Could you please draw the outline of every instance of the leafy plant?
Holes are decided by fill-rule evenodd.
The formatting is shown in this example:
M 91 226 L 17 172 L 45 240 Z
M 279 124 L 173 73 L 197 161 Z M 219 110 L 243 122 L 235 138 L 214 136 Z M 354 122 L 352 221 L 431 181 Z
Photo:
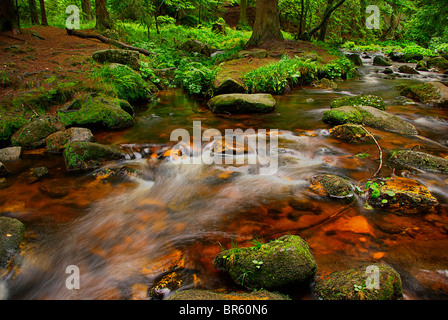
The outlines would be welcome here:
M 194 95 L 203 95 L 201 96 L 211 95 L 212 90 L 214 85 L 213 83 L 217 72 L 216 68 L 210 69 L 202 64 L 198 62 L 192 62 L 188 59 L 183 59 L 180 63 L 178 68 L 175 72 L 175 81 L 179 83 L 181 87 L 185 89 L 189 94 Z

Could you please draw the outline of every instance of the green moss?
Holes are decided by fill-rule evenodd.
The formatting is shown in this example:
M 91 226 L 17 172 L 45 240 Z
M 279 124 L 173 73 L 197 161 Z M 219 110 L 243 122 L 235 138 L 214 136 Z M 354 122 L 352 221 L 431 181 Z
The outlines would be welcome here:
M 348 123 L 361 124 L 363 120 L 362 114 L 358 110 L 353 107 L 349 106 L 344 106 L 342 107 L 328 110 L 324 112 L 323 117 L 323 121 L 327 123 L 339 125 Z
M 421 84 L 398 86 L 401 95 L 406 96 L 421 102 L 425 103 L 432 100 L 436 100 L 440 98 L 440 95 L 436 91 L 434 87 L 431 83 L 423 83 Z
M 311 180 L 313 186 L 317 188 L 322 188 L 326 195 L 337 198 L 343 198 L 352 197 L 354 194 L 354 189 L 352 185 L 348 179 L 339 176 L 327 174 L 323 174 L 313 177 Z
M 408 150 L 397 150 L 390 153 L 389 161 L 405 166 L 416 168 L 430 172 L 432 172 L 448 174 L 448 159 L 443 158 L 432 155 L 426 153 Z
M 108 161 L 120 159 L 122 156 L 121 150 L 115 147 L 103 145 L 95 143 L 87 142 L 73 142 L 66 145 L 64 152 L 64 158 L 67 170 L 72 171 L 84 170 L 96 168 L 104 161 Z
M 20 221 L 16 219 L 5 217 L 0 217 L 0 268 L 5 268 L 10 260 L 19 250 L 20 243 L 23 241 L 23 233 L 25 229 L 24 225 Z
M 335 100 L 331 103 L 330 107 L 333 108 L 338 108 L 344 106 L 371 106 L 381 110 L 385 110 L 385 103 L 383 99 L 381 97 L 373 95 L 358 95 L 360 96 L 348 97 L 343 97 Z

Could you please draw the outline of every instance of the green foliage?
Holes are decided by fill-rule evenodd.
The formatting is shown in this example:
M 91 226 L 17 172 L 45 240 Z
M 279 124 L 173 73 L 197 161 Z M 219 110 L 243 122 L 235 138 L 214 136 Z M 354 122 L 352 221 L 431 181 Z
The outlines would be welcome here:
M 185 58 L 180 63 L 177 70 L 175 72 L 175 81 L 191 95 L 203 95 L 201 96 L 211 95 L 213 88 L 213 83 L 217 73 L 217 68 L 210 69 L 204 65 L 198 62 L 193 62 Z

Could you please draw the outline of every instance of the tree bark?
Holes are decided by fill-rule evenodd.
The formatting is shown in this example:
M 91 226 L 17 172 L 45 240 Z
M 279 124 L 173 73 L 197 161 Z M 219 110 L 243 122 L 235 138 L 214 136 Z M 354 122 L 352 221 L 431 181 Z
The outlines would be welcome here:
M 106 0 L 95 0 L 96 8 L 96 29 L 101 30 L 107 29 L 111 29 L 113 27 L 113 23 L 111 19 L 108 11 L 106 5 Z
M 37 11 L 36 1 L 34 0 L 28 0 L 28 2 L 30 13 L 31 20 L 32 24 L 39 24 L 38 9 Z
M 44 0 L 39 0 L 40 4 L 41 14 L 41 25 L 46 26 L 48 26 L 48 23 L 46 13 L 45 4 Z
M 302 34 L 303 26 L 304 10 L 305 9 L 304 0 L 301 0 L 301 11 L 299 23 L 299 30 L 298 32 L 299 38 Z
M 283 36 L 280 29 L 280 23 L 278 7 L 278 0 L 257 0 L 256 9 L 256 13 L 254 25 L 253 30 L 251 37 L 245 47 L 255 47 L 272 40 L 283 40 Z
M 243 25 L 243 26 L 248 24 L 247 15 L 247 0 L 240 0 L 240 10 L 239 25 Z
M 4 0 L 0 1 L 0 31 L 8 31 L 21 29 L 19 27 L 18 20 L 17 11 L 15 7 L 14 2 L 13 0 Z
M 82 11 L 84 14 L 86 18 L 86 19 L 90 21 L 94 19 L 94 16 L 91 3 L 91 0 L 81 0 Z

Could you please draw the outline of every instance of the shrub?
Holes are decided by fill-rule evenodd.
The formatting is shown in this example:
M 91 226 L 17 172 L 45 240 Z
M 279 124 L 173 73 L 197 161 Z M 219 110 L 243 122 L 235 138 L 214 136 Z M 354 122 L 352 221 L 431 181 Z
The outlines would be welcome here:
M 211 95 L 213 88 L 213 83 L 217 73 L 217 68 L 210 69 L 204 65 L 198 62 L 192 62 L 188 59 L 184 58 L 180 63 L 178 68 L 175 72 L 175 81 L 191 95 L 198 95 L 202 96 Z

